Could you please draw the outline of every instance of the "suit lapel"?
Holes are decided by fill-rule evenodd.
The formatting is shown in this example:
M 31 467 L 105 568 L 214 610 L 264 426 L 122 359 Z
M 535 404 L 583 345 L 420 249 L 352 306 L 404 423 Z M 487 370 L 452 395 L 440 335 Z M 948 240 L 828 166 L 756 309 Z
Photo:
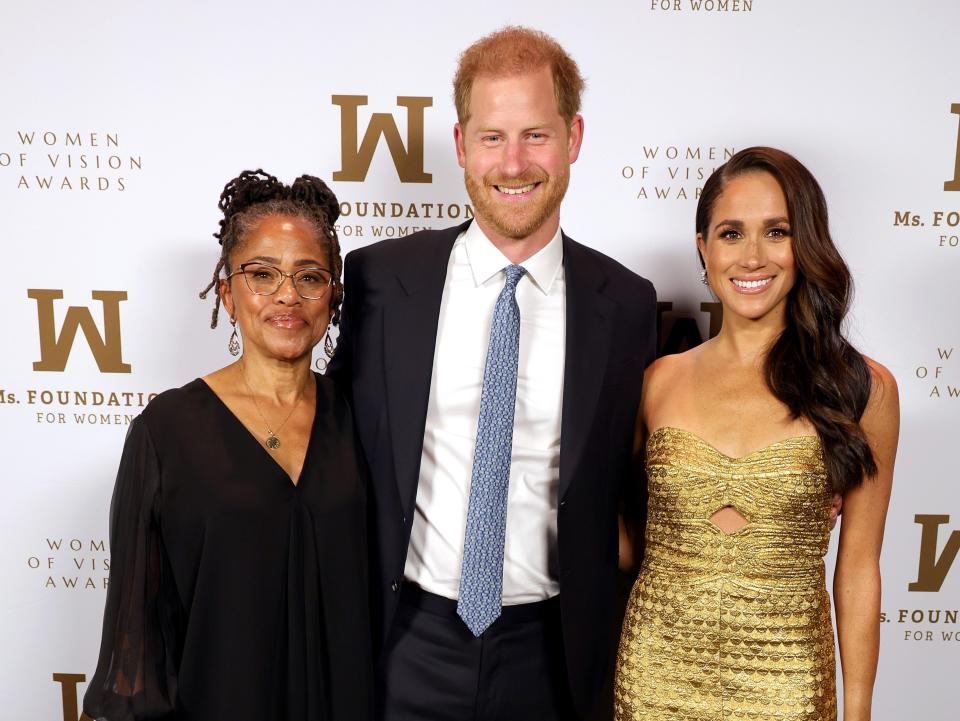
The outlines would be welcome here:
M 564 235 L 564 269 L 566 284 L 566 330 L 561 432 L 559 498 L 563 499 L 571 484 L 593 420 L 610 349 L 615 303 L 600 292 L 607 279 L 595 259 L 587 250 Z
M 463 224 L 420 240 L 422 247 L 413 248 L 396 272 L 398 287 L 390 296 L 384 315 L 384 337 L 387 407 L 398 490 L 405 515 L 410 516 L 416 492 L 435 350 L 440 307 L 449 258 L 455 240 L 467 225 Z

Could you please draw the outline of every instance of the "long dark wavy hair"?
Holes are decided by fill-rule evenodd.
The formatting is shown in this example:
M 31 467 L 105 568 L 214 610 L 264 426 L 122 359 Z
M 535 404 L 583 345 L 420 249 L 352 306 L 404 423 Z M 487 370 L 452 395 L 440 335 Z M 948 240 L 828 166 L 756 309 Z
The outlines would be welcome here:
M 796 264 L 796 280 L 787 298 L 785 328 L 767 352 L 764 371 L 766 383 L 775 397 L 786 405 L 794 418 L 804 417 L 814 425 L 823 446 L 824 463 L 833 489 L 842 494 L 877 472 L 876 462 L 859 422 L 869 400 L 872 384 L 871 372 L 863 356 L 843 337 L 842 324 L 852 297 L 852 282 L 849 270 L 829 234 L 827 205 L 821 188 L 809 170 L 788 153 L 770 147 L 752 147 L 739 151 L 709 177 L 702 190 L 696 213 L 696 230 L 706 242 L 714 205 L 730 180 L 746 173 L 767 172 L 776 179 L 785 195 L 792 234 L 792 247 Z
M 331 323 L 338 326 L 343 292 L 341 283 L 342 263 L 339 241 L 334 225 L 340 214 L 340 206 L 334 193 L 321 179 L 308 175 L 299 176 L 291 185 L 286 185 L 273 176 L 259 169 L 254 171 L 247 170 L 227 183 L 220 197 L 218 205 L 224 216 L 219 222 L 219 231 L 213 234 L 221 244 L 221 253 L 211 281 L 199 295 L 203 300 L 219 283 L 221 269 L 228 275 L 231 271 L 231 255 L 257 222 L 270 215 L 285 215 L 301 218 L 315 227 L 322 247 L 328 258 L 334 281 L 333 296 L 331 300 Z M 211 328 L 216 328 L 221 299 L 217 291 L 211 319 Z

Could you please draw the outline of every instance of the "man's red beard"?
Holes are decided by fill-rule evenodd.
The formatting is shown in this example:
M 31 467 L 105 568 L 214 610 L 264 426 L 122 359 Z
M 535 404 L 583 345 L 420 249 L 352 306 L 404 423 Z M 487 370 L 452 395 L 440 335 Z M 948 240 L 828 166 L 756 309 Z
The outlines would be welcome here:
M 489 174 L 479 180 L 464 170 L 465 185 L 474 207 L 475 215 L 488 224 L 500 235 L 518 240 L 528 237 L 543 225 L 547 218 L 559 207 L 569 184 L 569 169 L 566 165 L 559 175 L 552 177 L 542 171 L 508 179 Z M 538 196 L 535 200 L 515 203 L 499 199 L 500 192 L 494 186 L 498 185 L 511 188 L 523 187 L 531 184 L 538 184 L 535 190 Z

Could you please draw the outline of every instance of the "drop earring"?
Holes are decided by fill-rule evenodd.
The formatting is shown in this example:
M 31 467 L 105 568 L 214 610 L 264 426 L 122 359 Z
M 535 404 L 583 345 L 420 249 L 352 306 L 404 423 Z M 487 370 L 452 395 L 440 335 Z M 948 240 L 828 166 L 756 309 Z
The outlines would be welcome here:
M 241 350 L 241 346 L 239 340 L 239 335 L 237 329 L 235 318 L 231 318 L 231 322 L 233 329 L 228 342 L 228 350 L 232 356 L 238 356 Z
M 700 271 L 700 279 L 702 284 L 709 286 L 709 282 L 707 272 L 705 268 Z
M 329 362 L 332 358 L 334 354 L 335 348 L 334 344 L 330 335 L 330 328 L 328 325 L 323 344 L 323 350 L 326 358 L 318 357 L 315 363 L 315 367 L 321 372 L 325 372 L 328 366 Z

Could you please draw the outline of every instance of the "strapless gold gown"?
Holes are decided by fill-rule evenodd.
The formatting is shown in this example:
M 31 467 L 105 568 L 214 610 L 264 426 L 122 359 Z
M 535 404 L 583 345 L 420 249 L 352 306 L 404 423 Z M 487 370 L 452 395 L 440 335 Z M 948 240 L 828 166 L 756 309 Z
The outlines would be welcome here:
M 656 430 L 648 440 L 646 462 L 649 491 L 645 557 L 627 607 L 618 653 L 615 688 L 616 721 L 832 721 L 836 719 L 834 641 L 823 559 L 829 544 L 829 517 L 832 498 L 817 436 L 796 436 L 740 458 L 729 458 L 687 430 L 665 427 Z M 718 509 L 732 505 L 749 521 L 743 528 L 727 535 L 708 520 Z

